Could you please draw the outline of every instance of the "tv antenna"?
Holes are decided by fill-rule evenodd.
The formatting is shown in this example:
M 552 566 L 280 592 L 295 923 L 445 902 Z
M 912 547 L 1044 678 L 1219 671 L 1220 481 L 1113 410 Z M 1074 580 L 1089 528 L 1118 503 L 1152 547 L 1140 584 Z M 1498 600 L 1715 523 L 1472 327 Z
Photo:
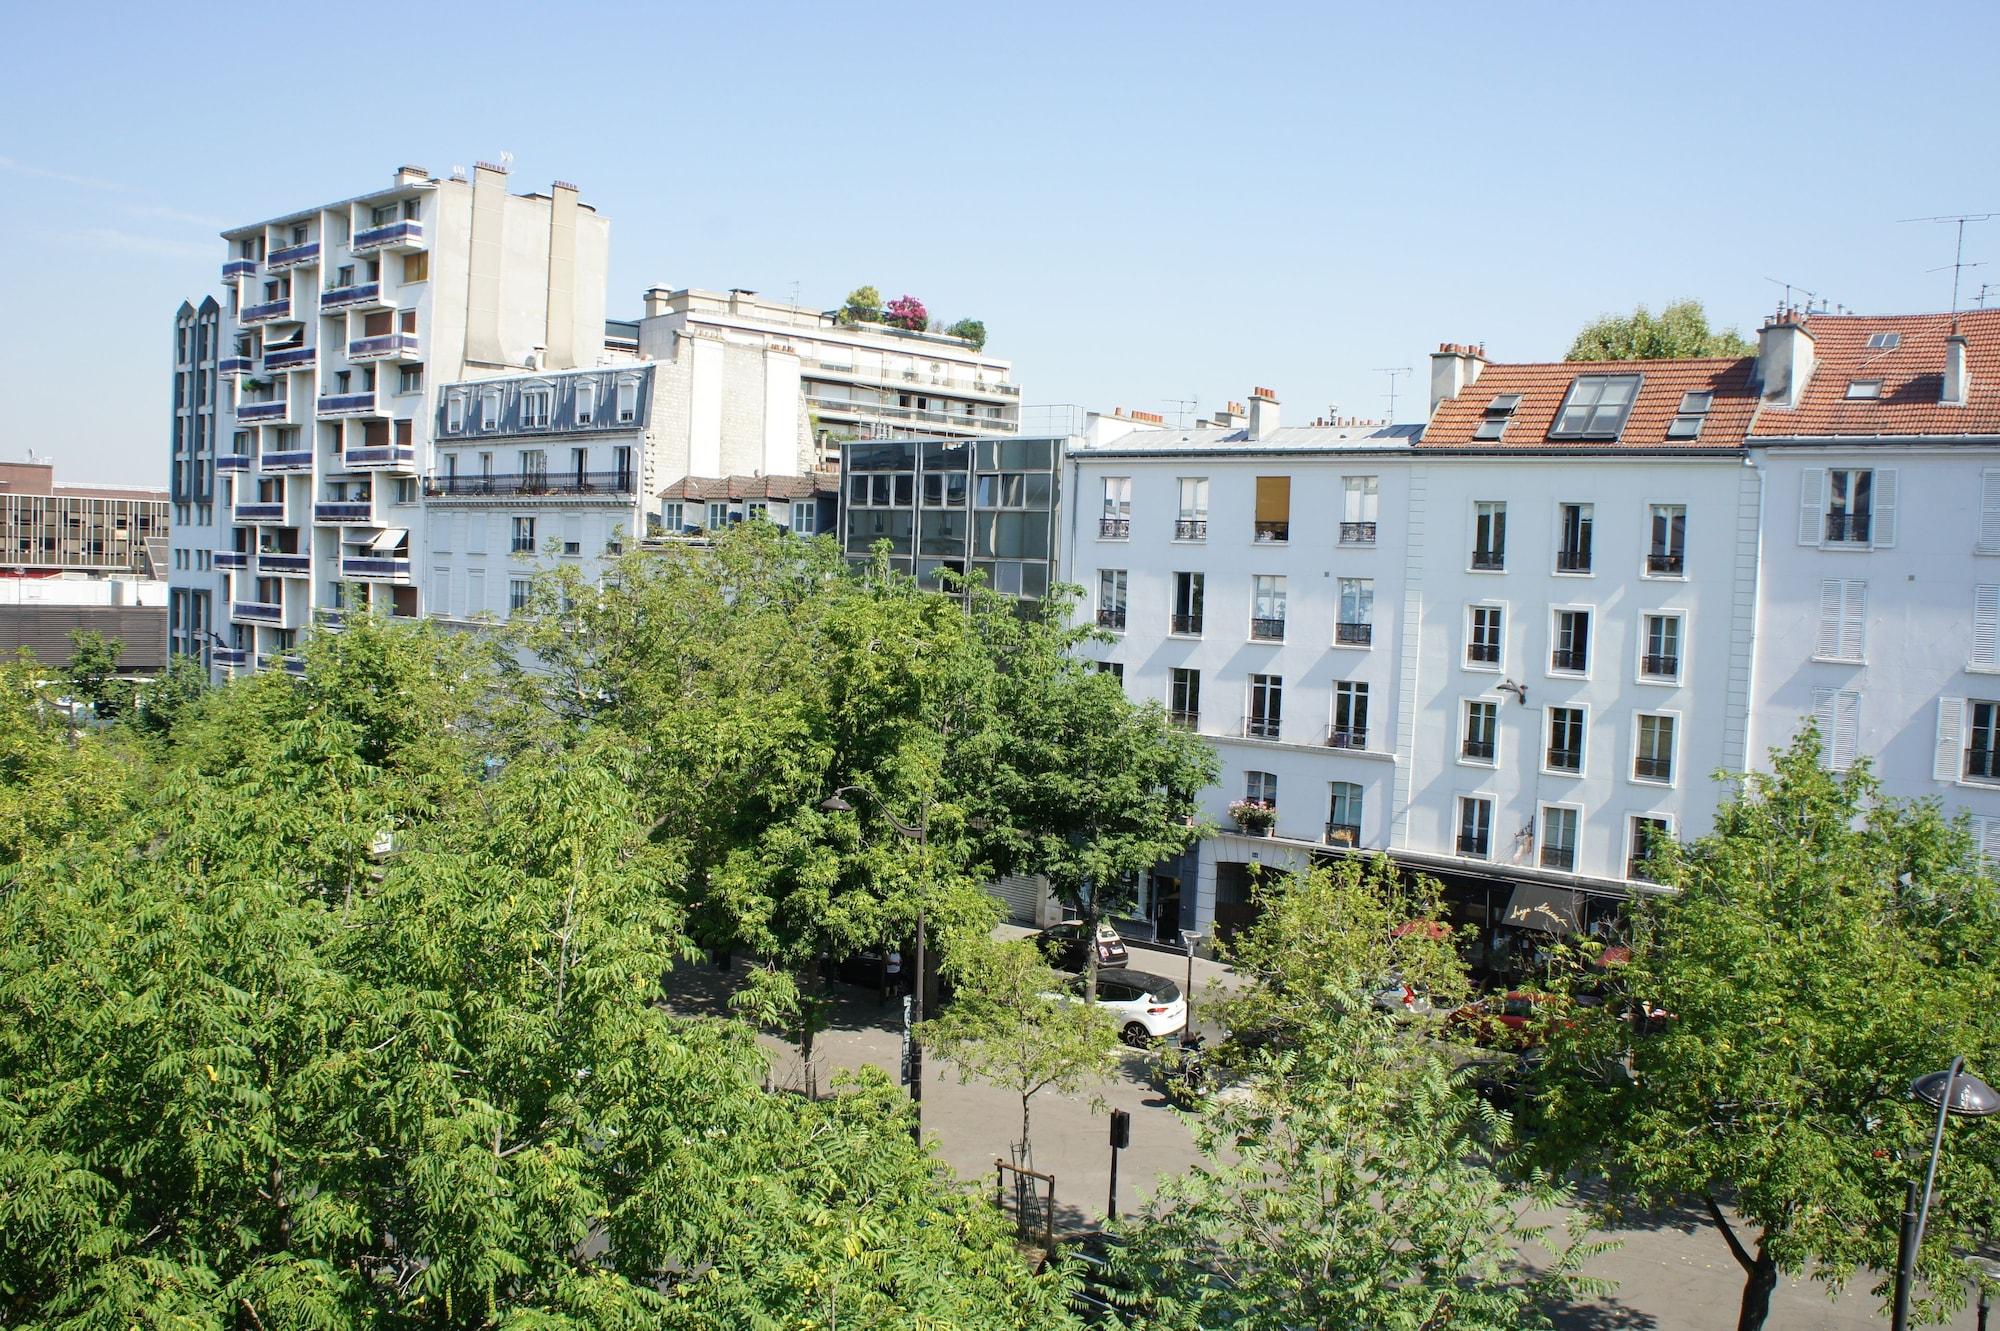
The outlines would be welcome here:
M 1165 399 L 1166 404 L 1176 406 L 1176 428 L 1181 429 L 1187 428 L 1187 417 L 1190 412 L 1198 409 L 1199 397 L 1192 397 L 1187 399 Z
M 499 155 L 499 164 L 503 173 L 511 173 L 511 168 L 516 156 L 510 151 L 503 150 Z
M 800 280 L 795 279 L 790 283 L 791 293 L 791 304 L 796 308 L 799 304 L 802 284 Z
M 1848 313 L 1848 307 L 1785 279 L 1766 276 L 1765 281 L 1781 286 L 1784 292 L 1782 308 L 1792 309 L 1794 293 L 1804 298 L 1803 310 L 1809 314 L 1816 312 Z
M 1984 266 L 1980 262 L 1968 263 L 1963 260 L 1963 242 L 1966 223 L 1990 220 L 1999 214 L 1990 212 L 1981 214 L 1944 215 L 1940 216 L 1900 219 L 1903 223 L 1955 224 L 1956 240 L 1954 260 L 1950 267 L 1953 272 L 1951 312 L 1954 318 L 1954 332 L 1956 332 L 1956 317 L 1959 312 L 1959 294 L 1962 269 L 1969 267 Z M 1945 265 L 1927 271 L 1942 272 Z
M 1396 416 L 1395 405 L 1398 392 L 1398 376 L 1412 374 L 1412 368 L 1407 367 L 1375 367 L 1375 372 L 1383 373 L 1388 376 L 1388 421 L 1393 424 Z

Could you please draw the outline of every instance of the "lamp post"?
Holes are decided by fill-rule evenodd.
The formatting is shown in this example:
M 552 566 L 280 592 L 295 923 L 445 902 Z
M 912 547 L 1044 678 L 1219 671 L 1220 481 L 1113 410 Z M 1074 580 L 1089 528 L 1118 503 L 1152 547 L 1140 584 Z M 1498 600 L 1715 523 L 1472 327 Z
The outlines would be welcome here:
M 1185 1022 L 1182 1034 L 1182 1043 L 1185 1047 L 1194 1036 L 1193 978 L 1196 949 L 1200 935 L 1196 930 L 1183 931 L 1183 937 L 1186 944 L 1186 984 L 1184 992 L 1185 1010 Z
M 1963 1071 L 1964 1057 L 1955 1057 L 1946 1071 L 1923 1074 L 1909 1085 L 1912 1095 L 1937 1109 L 1938 1114 L 1928 1166 L 1921 1196 L 1914 1180 L 1907 1184 L 1905 1207 L 1902 1212 L 1891 1331 L 1907 1331 L 1911 1284 L 1932 1197 L 1947 1116 L 1984 1117 L 2000 1112 L 2000 1093 L 1974 1075 Z

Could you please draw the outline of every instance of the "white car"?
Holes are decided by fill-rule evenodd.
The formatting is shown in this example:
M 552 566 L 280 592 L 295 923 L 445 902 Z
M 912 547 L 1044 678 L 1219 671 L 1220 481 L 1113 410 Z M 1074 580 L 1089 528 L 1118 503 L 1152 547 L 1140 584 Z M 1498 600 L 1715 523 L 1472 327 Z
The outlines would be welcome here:
M 1099 969 L 1097 1006 L 1115 1019 L 1127 1044 L 1144 1045 L 1181 1031 L 1187 1023 L 1187 1004 L 1178 985 L 1173 980 L 1143 972 L 1125 969 Z M 1058 996 L 1070 1001 L 1080 1001 L 1084 980 L 1079 975 Z

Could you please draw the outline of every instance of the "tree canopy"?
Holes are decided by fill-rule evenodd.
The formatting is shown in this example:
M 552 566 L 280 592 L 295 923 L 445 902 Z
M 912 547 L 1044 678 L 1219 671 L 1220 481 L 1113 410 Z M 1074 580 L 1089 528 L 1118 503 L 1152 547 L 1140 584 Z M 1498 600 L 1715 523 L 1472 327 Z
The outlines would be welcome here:
M 1579 332 L 1565 358 L 1574 361 L 1610 360 L 1615 361 L 1702 357 L 1735 357 L 1755 354 L 1756 347 L 1733 328 L 1712 331 L 1702 304 L 1689 298 L 1668 303 L 1656 316 L 1642 303 L 1629 315 L 1605 314 Z

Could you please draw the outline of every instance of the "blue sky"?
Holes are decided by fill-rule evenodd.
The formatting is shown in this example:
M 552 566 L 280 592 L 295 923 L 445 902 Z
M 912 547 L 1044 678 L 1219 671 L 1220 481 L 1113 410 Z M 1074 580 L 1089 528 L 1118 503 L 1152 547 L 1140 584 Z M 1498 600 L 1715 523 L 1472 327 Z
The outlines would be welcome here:
M 1950 231 L 1897 219 L 2000 207 L 1987 88 L 2000 15 L 1994 4 L 1005 5 L 423 5 L 383 10 L 178 6 L 16 7 L 5 22 L 11 65 L 0 94 L 0 365 L 15 404 L 0 457 L 51 453 L 72 478 L 164 483 L 170 316 L 180 300 L 216 288 L 220 228 L 382 186 L 404 161 L 436 172 L 512 151 L 517 189 L 571 179 L 612 222 L 611 310 L 634 314 L 646 285 L 748 287 L 828 307 L 859 283 L 922 296 L 934 315 L 982 317 L 1034 402 L 1206 411 L 1267 384 L 1295 422 L 1324 411 L 1381 415 L 1389 366 L 1408 366 L 1397 416 L 1419 419 L 1425 357 L 1441 340 L 1480 341 L 1499 359 L 1554 358 L 1595 314 L 1690 295 L 1747 332 L 1777 303 L 1783 278 L 1862 311 L 1944 309 L 1950 294 Z M 1968 232 L 1968 290 L 2000 279 L 2000 218 Z

